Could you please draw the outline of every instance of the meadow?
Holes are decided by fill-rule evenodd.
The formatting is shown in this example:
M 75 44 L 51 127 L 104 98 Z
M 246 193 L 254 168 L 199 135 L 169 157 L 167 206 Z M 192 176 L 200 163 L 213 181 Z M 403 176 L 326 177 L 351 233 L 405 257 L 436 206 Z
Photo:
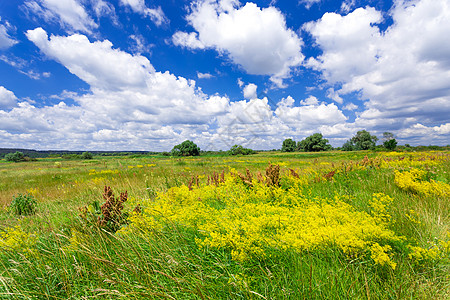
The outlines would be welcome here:
M 39 159 L 31 162 L 11 163 L 0 161 L 0 298 L 9 299 L 322 299 L 450 299 L 450 151 L 409 152 L 331 151 L 317 153 L 291 153 L 269 152 L 246 156 L 208 156 L 175 158 L 156 155 L 141 155 L 117 157 L 96 157 L 90 160 Z M 36 200 L 35 210 L 28 215 L 19 215 L 12 209 L 11 202 L 19 194 Z

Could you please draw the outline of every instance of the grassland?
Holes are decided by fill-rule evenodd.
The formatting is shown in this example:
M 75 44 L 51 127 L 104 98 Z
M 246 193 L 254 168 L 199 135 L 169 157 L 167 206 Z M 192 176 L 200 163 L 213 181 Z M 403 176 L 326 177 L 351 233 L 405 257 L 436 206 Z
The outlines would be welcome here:
M 34 162 L 14 163 L 0 162 L 0 299 L 146 299 L 150 298 L 189 299 L 448 299 L 450 295 L 450 184 L 450 152 L 354 152 L 294 153 L 262 153 L 250 156 L 207 156 L 184 158 L 137 155 L 133 157 L 96 157 L 91 160 L 40 159 Z M 95 203 L 103 203 L 104 186 L 111 186 L 116 195 L 127 190 L 128 198 L 123 210 L 129 217 L 117 232 L 98 225 L 96 221 L 101 214 Z M 29 216 L 16 216 L 9 208 L 12 197 L 19 194 L 29 194 L 38 200 L 36 214 Z M 131 212 L 139 204 L 139 212 Z

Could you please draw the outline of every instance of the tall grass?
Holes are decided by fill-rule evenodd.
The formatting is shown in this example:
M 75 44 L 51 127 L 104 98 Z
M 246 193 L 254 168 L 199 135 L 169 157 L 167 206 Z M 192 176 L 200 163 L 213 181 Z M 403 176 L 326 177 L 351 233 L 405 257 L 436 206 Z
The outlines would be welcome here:
M 116 192 L 128 191 L 130 202 L 125 209 L 131 211 L 136 203 L 157 201 L 158 195 L 172 188 L 187 185 L 193 176 L 198 176 L 201 183 L 206 184 L 208 174 L 235 171 L 242 173 L 264 171 L 269 162 L 279 164 L 282 173 L 287 174 L 291 168 L 309 183 L 304 192 L 309 198 L 333 199 L 336 195 L 345 196 L 356 210 L 371 213 L 369 201 L 374 193 L 383 193 L 395 199 L 390 208 L 392 219 L 389 229 L 422 247 L 429 247 L 437 240 L 448 241 L 450 205 L 446 197 L 420 195 L 399 189 L 394 183 L 394 168 L 365 165 L 348 171 L 350 163 L 354 166 L 364 160 L 365 154 L 370 159 L 381 155 L 373 152 L 330 152 L 326 153 L 268 153 L 242 157 L 229 157 L 171 158 L 154 156 L 97 158 L 91 161 L 70 161 L 47 159 L 17 164 L 0 163 L 0 232 L 10 244 L 0 243 L 0 299 L 80 299 L 92 297 L 103 299 L 401 299 L 448 299 L 450 295 L 449 258 L 416 262 L 410 259 L 405 244 L 394 245 L 397 267 L 393 270 L 373 263 L 368 256 L 349 256 L 333 245 L 323 249 L 300 251 L 266 247 L 267 254 L 244 261 L 235 260 L 227 247 L 200 246 L 196 241 L 204 234 L 194 228 L 167 220 L 162 229 L 146 229 L 135 235 L 114 234 L 96 226 L 86 225 L 79 216 L 79 208 L 101 200 L 104 185 L 112 186 Z M 9 212 L 8 206 L 13 196 L 20 193 L 33 195 L 38 201 L 36 216 L 18 217 Z M 450 172 L 449 159 L 423 166 L 424 170 L 442 175 L 444 182 Z M 28 237 L 29 243 L 18 245 L 11 233 L 8 240 L 5 236 L 15 225 L 22 230 L 21 237 Z M 337 171 L 327 178 L 331 171 Z

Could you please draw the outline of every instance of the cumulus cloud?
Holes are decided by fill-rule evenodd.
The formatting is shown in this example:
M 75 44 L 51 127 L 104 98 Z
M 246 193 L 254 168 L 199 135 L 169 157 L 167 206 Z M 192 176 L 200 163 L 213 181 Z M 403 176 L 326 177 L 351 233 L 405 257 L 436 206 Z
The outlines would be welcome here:
M 59 104 L 37 107 L 30 102 L 19 102 L 12 92 L 4 88 L 0 89 L 2 107 L 10 109 L 0 111 L 0 139 L 10 142 L 4 145 L 13 147 L 23 144 L 39 149 L 52 148 L 68 149 L 143 150 L 167 150 L 186 139 L 194 140 L 204 149 L 227 149 L 237 143 L 257 149 L 264 148 L 278 148 L 284 135 L 305 137 L 307 133 L 318 130 L 318 124 L 325 124 L 330 127 L 346 119 L 334 104 L 322 104 L 314 97 L 303 100 L 298 107 L 290 96 L 283 100 L 275 110 L 270 106 L 267 98 L 258 99 L 255 94 L 257 85 L 247 84 L 250 99 L 232 102 L 229 98 L 218 95 L 206 95 L 197 87 L 194 81 L 165 72 L 157 72 L 148 60 L 137 54 L 132 55 L 114 48 L 109 41 L 89 41 L 87 37 L 79 34 L 67 36 L 49 36 L 42 28 L 27 31 L 27 36 L 47 58 L 57 61 L 91 86 L 90 91 L 82 94 L 66 91 L 53 99 L 62 99 Z M 66 104 L 67 99 L 73 104 Z
M 346 15 L 326 12 L 320 20 L 305 24 L 304 29 L 311 34 L 323 53 L 316 58 L 309 58 L 306 65 L 320 72 L 328 84 L 334 87 L 339 95 L 355 92 L 364 100 L 365 111 L 358 114 L 356 124 L 370 126 L 375 129 L 388 128 L 397 128 L 399 133 L 411 134 L 411 122 L 418 119 L 428 128 L 440 127 L 447 120 L 450 113 L 450 41 L 446 37 L 450 31 L 450 3 L 445 0 L 422 0 L 408 1 L 396 0 L 390 12 L 393 22 L 383 33 L 377 25 L 383 21 L 382 13 L 371 7 L 359 8 Z M 442 134 L 438 130 L 435 134 Z
M 300 102 L 301 106 L 294 106 L 295 100 L 289 96 L 280 101 L 275 111 L 276 116 L 282 121 L 292 127 L 297 131 L 302 130 L 316 130 L 317 126 L 324 125 L 332 126 L 346 121 L 347 117 L 342 113 L 335 104 L 329 104 L 321 103 L 314 97 L 310 97 Z
M 212 48 L 229 57 L 232 62 L 240 66 L 249 74 L 262 75 L 269 75 L 271 81 L 279 87 L 284 87 L 283 79 L 289 78 L 292 70 L 300 65 L 304 57 L 301 52 L 302 41 L 295 32 L 287 28 L 284 16 L 278 9 L 272 6 L 267 8 L 260 8 L 255 4 L 250 2 L 241 7 L 239 1 L 229 0 L 223 1 L 199 0 L 192 5 L 191 12 L 187 17 L 189 23 L 196 31 L 190 33 L 182 32 L 176 32 L 172 39 L 174 44 L 192 49 Z
M 83 6 L 76 0 L 38 0 L 34 1 L 28 1 L 24 3 L 25 10 L 44 19 L 46 22 L 58 22 L 70 32 L 82 32 L 91 34 L 98 26 L 88 14 Z
M 147 16 L 158 26 L 162 26 L 161 25 L 169 22 L 161 8 L 162 7 L 152 8 L 148 8 L 145 3 L 145 0 L 120 0 L 120 3 L 125 6 L 129 6 L 135 13 L 138 13 L 142 15 Z
M 57 36 L 52 36 L 49 38 L 45 30 L 41 28 L 27 31 L 26 35 L 46 56 L 59 62 L 67 68 L 72 73 L 87 83 L 93 88 L 105 88 L 113 90 L 118 89 L 130 89 L 145 86 L 148 74 L 154 72 L 154 68 L 150 63 L 148 59 L 140 55 L 132 55 L 117 49 L 113 49 L 111 41 L 99 41 L 91 43 L 86 36 L 79 34 L 75 34 L 67 37 Z
M 248 99 L 252 99 L 257 98 L 257 85 L 253 84 L 254 83 L 250 83 L 244 87 L 243 92 L 244 98 Z
M 0 87 L 0 110 L 6 110 L 11 108 L 15 106 L 17 102 L 17 98 L 12 91 L 7 90 L 5 87 L 1 86 Z

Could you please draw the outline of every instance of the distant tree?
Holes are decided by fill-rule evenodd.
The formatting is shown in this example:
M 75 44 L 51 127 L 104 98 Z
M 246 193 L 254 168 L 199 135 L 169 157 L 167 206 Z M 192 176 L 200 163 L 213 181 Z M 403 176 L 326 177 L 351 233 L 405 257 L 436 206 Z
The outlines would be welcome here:
M 253 150 L 248 148 L 244 148 L 243 146 L 239 145 L 233 145 L 228 152 L 231 155 L 245 155 L 254 154 L 257 152 Z
M 294 152 L 296 150 L 296 146 L 297 146 L 295 141 L 289 138 L 290 139 L 285 139 L 283 142 L 281 150 L 283 152 Z
M 14 153 L 9 153 L 5 155 L 5 160 L 8 161 L 16 162 L 25 161 L 25 155 L 21 152 L 17 151 Z
M 299 142 L 299 149 L 309 152 L 326 151 L 331 150 L 332 148 L 330 144 L 328 143 L 328 139 L 324 139 L 322 134 L 320 133 L 316 133 L 312 135 Z
M 397 148 L 397 143 L 396 139 L 389 139 L 391 140 L 384 141 L 383 144 L 384 147 L 389 150 L 395 150 L 396 146 Z
M 367 131 L 365 130 L 361 130 L 363 131 L 358 131 L 356 135 L 352 137 L 351 141 L 354 145 L 355 146 L 355 150 L 366 150 L 373 149 L 375 146 L 378 139 L 376 136 L 372 135 Z
M 351 151 L 355 150 L 355 146 L 351 140 L 346 141 L 343 145 L 342 148 L 343 151 Z
M 383 141 L 387 141 L 393 139 L 394 139 L 394 134 L 390 132 L 384 132 L 383 135 Z
M 81 158 L 84 159 L 92 159 L 93 157 L 93 155 L 89 152 L 84 152 L 81 154 Z
M 200 148 L 193 142 L 189 140 L 186 140 L 180 144 L 173 147 L 172 151 L 171 149 L 171 154 L 174 156 L 196 156 L 200 155 Z
M 396 148 L 397 144 L 397 142 L 395 138 L 394 139 L 394 134 L 390 132 L 384 132 L 383 135 L 383 147 L 389 150 L 393 150 Z

